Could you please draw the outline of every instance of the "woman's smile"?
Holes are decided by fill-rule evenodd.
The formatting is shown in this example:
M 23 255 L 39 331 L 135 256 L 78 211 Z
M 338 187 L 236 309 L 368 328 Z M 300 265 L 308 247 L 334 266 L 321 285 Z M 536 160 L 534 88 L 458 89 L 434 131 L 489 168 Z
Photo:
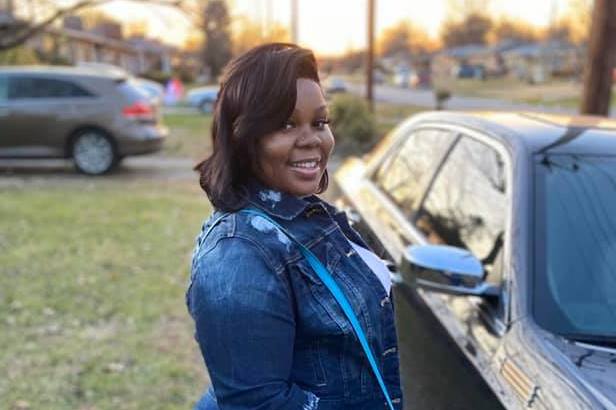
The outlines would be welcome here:
M 310 180 L 320 177 L 322 169 L 321 168 L 321 159 L 317 157 L 318 158 L 312 158 L 301 160 L 294 161 L 289 164 L 293 171 L 297 173 L 299 177 Z

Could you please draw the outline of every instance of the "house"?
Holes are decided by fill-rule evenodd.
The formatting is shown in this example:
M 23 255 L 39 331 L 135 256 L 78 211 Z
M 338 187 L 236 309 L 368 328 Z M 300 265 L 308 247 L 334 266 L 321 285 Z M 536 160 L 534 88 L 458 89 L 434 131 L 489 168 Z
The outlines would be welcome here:
M 554 76 L 580 76 L 583 68 L 585 48 L 573 45 L 567 42 L 559 40 L 549 41 L 522 45 L 511 49 L 503 53 L 503 59 L 513 75 L 519 79 L 535 83 L 543 82 Z
M 503 58 L 503 53 L 511 49 L 520 45 L 520 43 L 513 40 L 506 39 L 494 45 L 471 44 L 455 47 L 443 50 L 435 54 L 432 60 L 432 74 L 438 76 L 449 76 L 454 75 L 459 67 L 464 65 L 471 66 L 481 66 L 486 75 L 502 75 L 507 73 L 508 68 Z
M 110 64 L 120 67 L 133 74 L 138 75 L 153 71 L 158 71 L 170 75 L 174 68 L 180 67 L 191 72 L 195 75 L 199 73 L 201 66 L 198 56 L 193 53 L 187 53 L 173 46 L 167 45 L 158 40 L 141 37 L 124 38 L 121 27 L 118 23 L 107 22 L 87 30 L 83 26 L 80 18 L 76 16 L 70 16 L 64 19 L 61 26 L 48 26 L 39 34 L 28 40 L 26 44 L 42 55 L 49 56 L 66 64 L 78 64 L 84 62 L 92 62 Z

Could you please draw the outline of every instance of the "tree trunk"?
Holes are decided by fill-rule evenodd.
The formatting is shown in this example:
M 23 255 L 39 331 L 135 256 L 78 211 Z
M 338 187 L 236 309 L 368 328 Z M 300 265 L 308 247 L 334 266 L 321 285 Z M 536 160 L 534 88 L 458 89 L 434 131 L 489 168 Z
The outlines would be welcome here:
M 613 72 L 616 60 L 616 0 L 596 0 L 593 11 L 588 53 L 585 70 L 583 95 L 580 110 L 581 114 L 609 115 Z

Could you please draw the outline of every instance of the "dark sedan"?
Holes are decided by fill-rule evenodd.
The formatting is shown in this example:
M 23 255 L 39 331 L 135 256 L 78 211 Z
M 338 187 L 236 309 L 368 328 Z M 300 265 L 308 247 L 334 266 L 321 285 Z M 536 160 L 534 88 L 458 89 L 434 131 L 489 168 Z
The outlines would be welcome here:
M 349 159 L 336 174 L 336 181 L 344 193 L 342 203 L 357 222 L 355 227 L 371 240 L 374 248 L 391 261 L 396 287 L 417 298 L 433 315 L 507 409 L 616 409 L 616 211 L 616 122 L 596 117 L 570 117 L 523 113 L 461 113 L 441 112 L 416 115 L 399 126 L 368 157 Z M 415 317 L 398 317 L 399 321 L 414 321 Z

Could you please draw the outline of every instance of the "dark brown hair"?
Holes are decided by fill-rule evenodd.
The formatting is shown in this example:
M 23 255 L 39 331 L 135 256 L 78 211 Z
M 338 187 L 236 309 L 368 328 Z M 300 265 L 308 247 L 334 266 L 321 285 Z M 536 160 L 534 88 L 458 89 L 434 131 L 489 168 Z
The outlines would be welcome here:
M 257 161 L 258 139 L 282 128 L 294 110 L 296 102 L 296 83 L 299 78 L 311 79 L 320 84 L 318 74 L 316 59 L 311 51 L 288 43 L 271 43 L 254 48 L 231 61 L 224 69 L 217 100 L 215 104 L 211 134 L 213 153 L 194 168 L 200 172 L 200 184 L 215 208 L 225 211 L 232 211 L 241 208 L 246 202 L 246 183 L 255 176 L 252 172 Z M 327 188 L 328 178 L 326 171 L 319 185 L 319 193 Z

